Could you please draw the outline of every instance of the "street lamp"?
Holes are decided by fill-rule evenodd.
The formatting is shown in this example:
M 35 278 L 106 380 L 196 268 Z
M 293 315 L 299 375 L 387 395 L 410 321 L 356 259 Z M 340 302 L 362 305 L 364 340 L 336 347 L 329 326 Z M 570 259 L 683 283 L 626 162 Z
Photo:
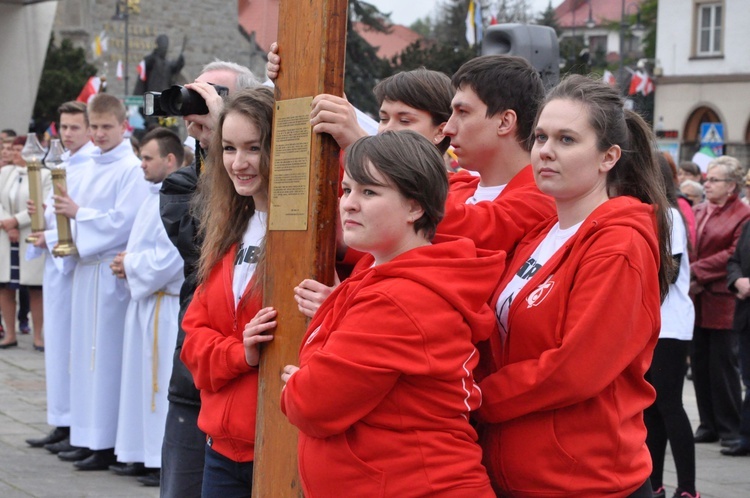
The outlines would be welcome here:
M 596 27 L 596 23 L 593 17 L 592 7 L 591 0 L 588 1 L 589 7 L 589 9 L 588 18 L 586 22 L 586 26 L 588 29 L 592 29 Z
M 622 0 L 621 5 L 621 15 L 619 39 L 619 49 L 618 80 L 622 89 L 623 87 L 622 83 L 623 81 L 623 71 L 625 52 L 624 43 L 626 30 L 629 26 L 632 31 L 642 30 L 643 28 L 641 21 L 641 10 L 638 3 L 631 3 L 627 5 L 629 7 L 636 6 L 636 24 L 630 27 L 626 20 L 626 1 Z
M 110 18 L 114 21 L 125 21 L 124 42 L 124 84 L 125 88 L 123 94 L 125 96 L 129 95 L 129 17 L 130 9 L 128 0 L 117 0 L 116 5 L 116 14 Z

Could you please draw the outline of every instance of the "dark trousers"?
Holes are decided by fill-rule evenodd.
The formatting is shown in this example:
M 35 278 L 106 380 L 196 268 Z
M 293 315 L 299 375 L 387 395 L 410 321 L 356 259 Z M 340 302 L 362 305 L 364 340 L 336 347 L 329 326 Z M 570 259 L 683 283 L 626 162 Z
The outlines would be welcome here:
M 743 441 L 742 442 L 745 446 L 750 447 L 750 330 L 742 330 L 739 335 L 739 354 L 741 377 L 746 390 L 744 399 L 741 408 L 741 413 L 740 434 Z
M 162 450 L 162 461 L 160 491 L 160 498 L 201 498 L 206 440 L 205 434 L 199 429 L 197 423 L 200 406 L 195 406 L 170 402 L 166 419 L 165 432 Z
M 695 391 L 700 420 L 699 430 L 714 432 L 722 439 L 735 439 L 739 436 L 741 393 L 738 359 L 738 333 L 732 330 L 696 328 L 692 342 L 691 363 Z
M 666 446 L 669 441 L 675 463 L 679 489 L 695 493 L 695 449 L 692 430 L 689 419 L 684 409 L 682 398 L 684 380 L 686 372 L 689 342 L 675 339 L 659 339 L 655 349 L 652 364 L 645 377 L 656 389 L 656 399 L 653 405 L 645 410 L 644 419 L 647 430 L 647 443 L 653 463 L 651 483 L 656 490 L 663 485 L 663 475 Z
M 205 444 L 205 466 L 202 493 L 202 498 L 250 498 L 252 493 L 253 462 L 236 462 L 216 452 L 209 446 Z
M 17 317 L 20 324 L 24 323 L 28 324 L 28 316 L 30 312 L 30 298 L 28 288 L 25 286 L 20 286 L 18 292 L 18 299 L 19 301 Z

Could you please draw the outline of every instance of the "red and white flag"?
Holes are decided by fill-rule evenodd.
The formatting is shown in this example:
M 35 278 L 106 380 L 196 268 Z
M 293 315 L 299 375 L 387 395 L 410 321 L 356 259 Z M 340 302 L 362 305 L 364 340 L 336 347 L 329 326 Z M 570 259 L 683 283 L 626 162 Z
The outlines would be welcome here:
M 100 91 L 101 87 L 101 79 L 97 76 L 91 76 L 88 80 L 81 91 L 76 100 L 87 104 L 92 97 L 96 95 Z
M 613 73 L 608 70 L 604 70 L 603 76 L 602 80 L 608 84 L 612 86 L 616 86 L 616 79 Z
M 146 81 L 147 77 L 146 72 L 146 65 L 145 60 L 141 60 L 138 65 L 137 68 L 137 72 L 140 80 L 142 81 Z
M 654 84 L 653 80 L 650 76 L 646 75 L 645 76 L 645 80 L 641 91 L 645 97 L 654 91 Z
M 116 69 L 116 76 L 118 80 L 122 80 L 124 76 L 123 64 L 122 60 L 118 60 L 117 66 Z
M 648 95 L 654 91 L 654 87 L 653 80 L 646 74 L 640 71 L 637 71 L 632 74 L 628 95 L 634 95 L 640 93 L 645 96 Z

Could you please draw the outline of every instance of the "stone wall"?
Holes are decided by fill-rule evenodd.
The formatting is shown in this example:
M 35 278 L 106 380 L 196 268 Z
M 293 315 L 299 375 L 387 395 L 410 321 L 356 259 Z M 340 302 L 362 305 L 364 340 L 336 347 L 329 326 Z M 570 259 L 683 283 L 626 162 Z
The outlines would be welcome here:
M 136 11 L 130 14 L 128 25 L 128 94 L 132 93 L 137 77 L 136 67 L 143 58 L 153 50 L 156 36 L 166 34 L 170 40 L 168 59 L 172 60 L 179 55 L 183 37 L 188 37 L 184 54 L 186 62 L 177 83 L 192 81 L 199 74 L 202 67 L 215 59 L 228 60 L 247 66 L 262 78 L 265 73 L 265 54 L 250 40 L 241 34 L 238 23 L 238 3 L 224 0 L 130 1 L 136 6 Z M 59 3 L 53 29 L 56 41 L 67 38 L 86 50 L 88 60 L 99 68 L 101 74 L 106 74 L 110 93 L 116 95 L 124 95 L 124 82 L 116 79 L 116 69 L 119 59 L 125 64 L 125 21 L 114 20 L 116 2 L 112 0 L 68 0 Z M 91 44 L 99 33 L 106 34 L 108 49 L 98 59 L 94 57 Z

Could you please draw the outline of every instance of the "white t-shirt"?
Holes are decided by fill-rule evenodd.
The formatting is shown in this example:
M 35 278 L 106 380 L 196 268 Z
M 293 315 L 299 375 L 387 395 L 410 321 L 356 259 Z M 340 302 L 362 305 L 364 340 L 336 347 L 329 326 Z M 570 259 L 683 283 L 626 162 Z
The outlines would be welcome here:
M 507 184 L 495 186 L 484 186 L 478 185 L 474 194 L 474 195 L 466 200 L 465 204 L 472 205 L 485 201 L 492 201 L 496 199 L 501 193 L 503 191 Z
M 560 229 L 559 222 L 555 224 L 529 258 L 523 265 L 501 293 L 496 305 L 496 315 L 503 344 L 507 336 L 508 324 L 508 312 L 514 298 L 526 284 L 552 257 L 569 239 L 581 226 L 582 222 L 565 229 Z
M 260 248 L 266 233 L 267 219 L 267 213 L 256 211 L 249 221 L 247 229 L 239 246 L 235 258 L 235 263 L 233 275 L 233 291 L 235 299 L 235 306 L 237 306 L 244 292 L 252 278 L 257 265 Z
M 695 315 L 694 305 L 688 294 L 690 282 L 690 270 L 688 252 L 688 242 L 686 229 L 680 213 L 676 208 L 670 206 L 671 230 L 671 243 L 672 255 L 681 254 L 678 276 L 676 282 L 669 285 L 669 290 L 666 298 L 661 307 L 661 329 L 659 339 L 666 338 L 684 340 L 692 340 Z

